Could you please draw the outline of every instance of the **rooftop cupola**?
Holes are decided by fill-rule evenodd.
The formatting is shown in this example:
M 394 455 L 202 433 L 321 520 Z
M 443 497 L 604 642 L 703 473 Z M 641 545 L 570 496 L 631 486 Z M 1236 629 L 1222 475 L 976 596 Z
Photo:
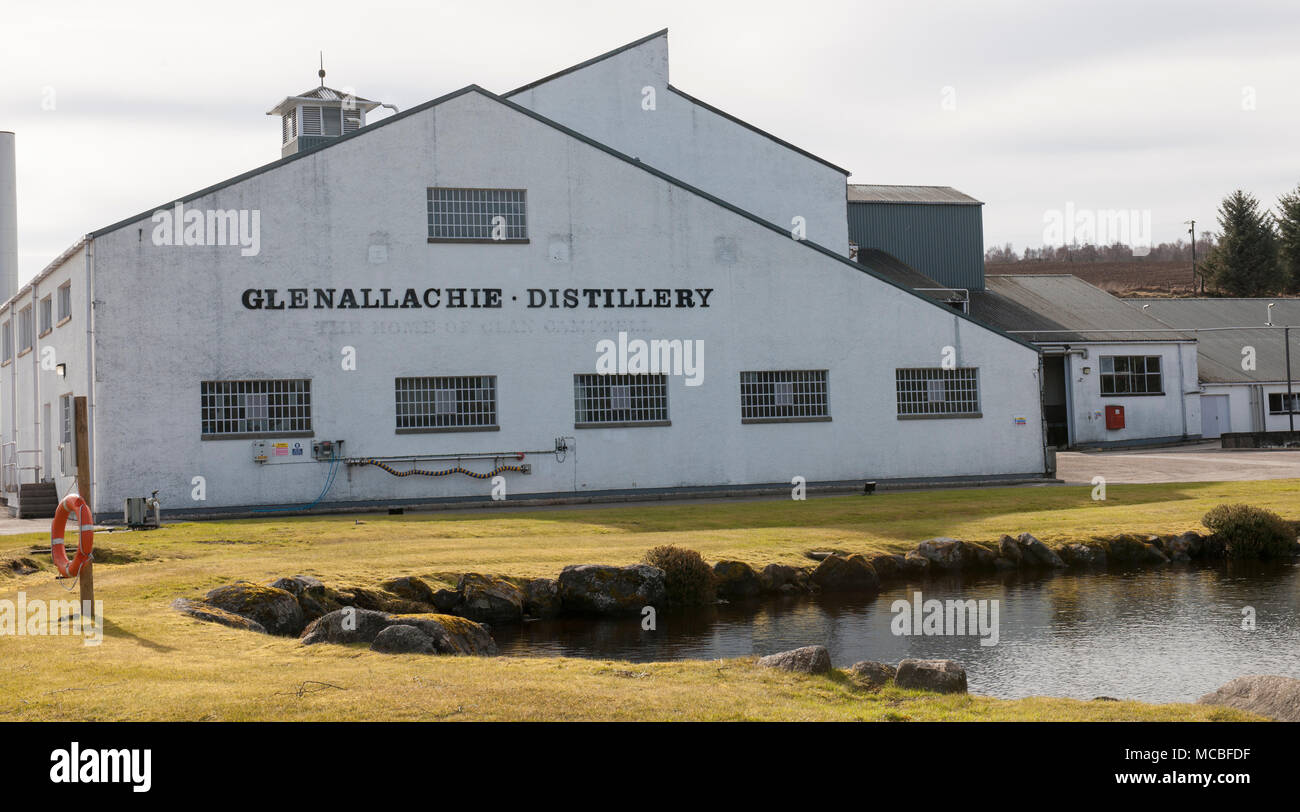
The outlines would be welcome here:
M 282 117 L 282 157 L 311 149 L 342 135 L 351 133 L 365 126 L 367 114 L 381 105 L 381 103 L 327 87 L 325 83 L 325 72 L 323 65 L 318 73 L 320 83 L 318 87 L 297 95 L 287 97 L 266 114 Z

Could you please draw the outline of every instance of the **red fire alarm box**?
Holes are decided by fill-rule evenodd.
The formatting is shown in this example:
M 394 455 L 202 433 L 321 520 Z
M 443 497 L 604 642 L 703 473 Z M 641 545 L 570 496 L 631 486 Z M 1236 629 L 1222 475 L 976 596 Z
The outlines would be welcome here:
M 1125 415 L 1124 406 L 1120 405 L 1109 405 L 1105 407 L 1105 421 L 1107 430 L 1117 430 L 1125 428 Z

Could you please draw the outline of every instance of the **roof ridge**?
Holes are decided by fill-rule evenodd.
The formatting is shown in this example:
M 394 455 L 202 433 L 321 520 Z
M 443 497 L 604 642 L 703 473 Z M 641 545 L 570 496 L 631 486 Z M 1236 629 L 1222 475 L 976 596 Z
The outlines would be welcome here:
M 665 28 L 621 46 L 561 70 L 548 75 L 503 94 L 503 98 L 506 98 L 594 64 L 646 43 L 661 36 L 666 36 L 669 28 Z
M 471 92 L 476 92 L 505 106 L 688 192 L 822 254 L 936 307 L 942 308 L 954 317 L 964 319 L 1014 342 L 1038 352 L 1039 348 L 1032 343 L 947 306 L 887 277 L 880 272 L 810 240 L 791 238 L 789 230 L 681 180 L 506 98 L 493 93 L 474 83 L 465 87 L 388 117 L 348 134 L 332 138 L 316 147 L 285 157 L 174 200 L 95 231 L 88 235 L 92 239 L 150 217 L 165 206 L 198 198 L 333 147 L 341 142 L 364 135 L 397 120 L 420 113 Z

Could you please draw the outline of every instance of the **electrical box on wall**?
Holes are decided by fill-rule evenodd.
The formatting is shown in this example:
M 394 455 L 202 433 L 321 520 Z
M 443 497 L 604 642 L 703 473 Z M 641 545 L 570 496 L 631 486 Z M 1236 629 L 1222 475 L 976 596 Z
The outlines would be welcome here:
M 267 461 L 266 442 L 262 440 L 256 440 L 252 442 L 252 449 L 253 461 L 259 463 L 263 463 Z
M 342 458 L 342 449 L 344 441 L 339 440 L 335 441 L 313 441 L 312 446 L 312 454 L 313 458 L 319 461 L 332 461 Z
M 1105 408 L 1105 421 L 1107 430 L 1117 430 L 1125 428 L 1125 413 L 1124 406 L 1120 405 L 1107 405 Z

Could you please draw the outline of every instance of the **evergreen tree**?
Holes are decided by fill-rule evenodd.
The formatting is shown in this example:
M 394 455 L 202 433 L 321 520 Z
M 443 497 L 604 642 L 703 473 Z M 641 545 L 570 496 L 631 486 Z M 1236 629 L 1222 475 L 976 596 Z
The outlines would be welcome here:
M 1277 238 L 1270 213 L 1260 210 L 1257 199 L 1238 189 L 1222 201 L 1218 217 L 1221 233 L 1218 243 L 1205 263 L 1203 270 L 1218 291 L 1229 296 L 1248 297 L 1274 295 L 1286 286 L 1278 260 Z
M 1279 198 L 1277 219 L 1279 234 L 1279 260 L 1286 283 L 1288 292 L 1300 292 L 1300 185 L 1296 190 Z

